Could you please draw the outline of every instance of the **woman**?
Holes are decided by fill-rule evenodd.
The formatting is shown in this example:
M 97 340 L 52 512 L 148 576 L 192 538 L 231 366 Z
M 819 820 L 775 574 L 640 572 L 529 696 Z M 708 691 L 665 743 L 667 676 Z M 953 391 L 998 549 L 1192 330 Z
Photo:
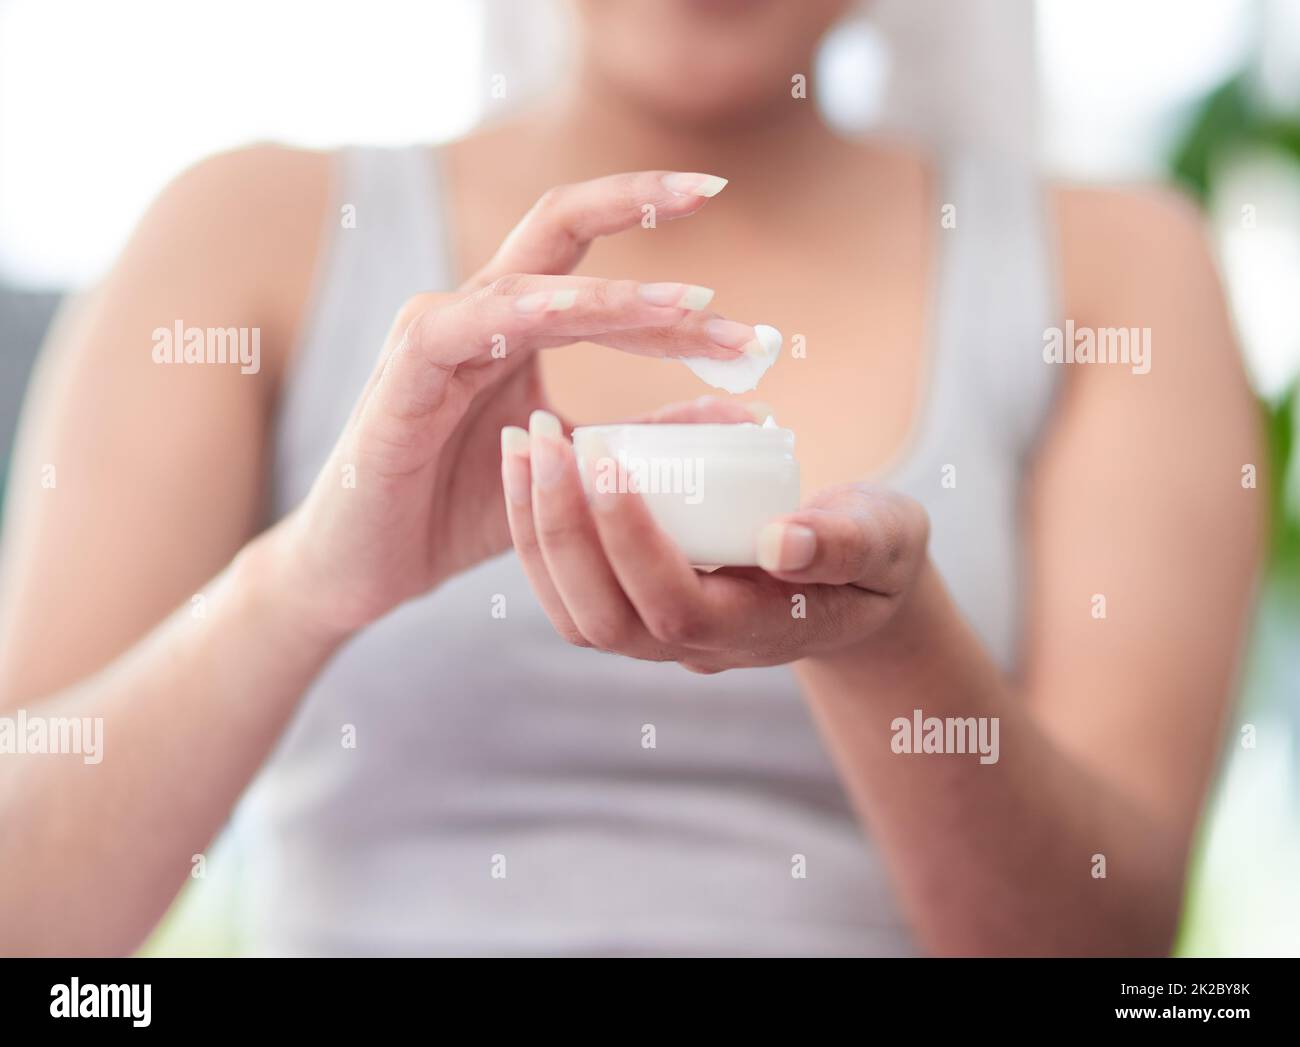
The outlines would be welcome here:
M 569 87 L 526 116 L 438 150 L 243 151 L 204 162 L 165 191 L 102 286 L 59 325 L 36 382 L 11 491 L 0 649 L 0 705 L 32 715 L 102 717 L 105 759 L 5 759 L 0 904 L 8 952 L 128 952 L 147 935 L 242 794 L 251 950 L 280 953 L 1164 953 L 1171 946 L 1189 843 L 1220 739 L 1258 546 L 1258 494 L 1240 484 L 1242 466 L 1259 462 L 1252 408 L 1193 211 L 1159 193 L 1044 189 L 979 157 L 937 158 L 903 145 L 841 140 L 789 88 L 844 4 L 582 3 L 578 60 Z M 734 422 L 768 410 L 798 435 L 807 504 L 763 532 L 763 569 L 696 575 L 630 498 L 585 500 L 577 483 L 568 425 L 636 416 Z M 762 407 L 710 398 L 689 371 L 662 357 L 741 354 L 759 321 L 803 339 L 764 379 Z M 174 327 L 258 330 L 259 368 L 154 363 L 151 332 Z M 1043 343 L 1068 318 L 1079 329 L 1148 329 L 1151 367 L 1051 364 Z M 997 751 L 936 754 L 902 736 L 913 717 L 977 721 Z

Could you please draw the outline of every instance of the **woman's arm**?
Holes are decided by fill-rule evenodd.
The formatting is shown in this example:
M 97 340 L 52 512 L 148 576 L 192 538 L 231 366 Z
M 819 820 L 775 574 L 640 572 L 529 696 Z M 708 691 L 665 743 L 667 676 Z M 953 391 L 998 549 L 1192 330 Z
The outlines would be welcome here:
M 11 755 L 0 758 L 0 804 L 5 828 L 0 837 L 0 909 L 4 917 L 0 953 L 21 955 L 131 952 L 157 922 L 191 871 L 191 858 L 206 848 L 285 726 L 300 697 L 343 637 L 317 628 L 276 578 L 281 556 L 270 548 L 276 539 L 272 532 L 245 547 L 226 571 L 203 589 L 204 617 L 196 619 L 188 601 L 128 651 L 99 672 L 48 697 L 21 703 L 28 716 L 100 720 L 99 747 L 89 762 L 81 755 Z
M 1030 489 L 1033 589 L 1027 614 L 1027 665 L 1018 680 L 1007 679 L 989 657 L 948 597 L 926 551 L 926 513 L 912 499 L 866 484 L 827 489 L 782 520 L 771 522 L 757 540 L 763 569 L 694 570 L 626 487 L 584 493 L 571 446 L 554 418 L 536 414 L 530 432 L 506 432 L 501 470 L 513 541 L 542 604 L 562 637 L 646 660 L 678 660 L 687 670 L 706 672 L 796 662 L 852 799 L 880 841 L 920 940 L 932 951 L 953 953 L 1153 953 L 1167 950 L 1173 932 L 1188 847 L 1220 738 L 1259 548 L 1258 490 L 1242 488 L 1242 465 L 1259 463 L 1253 405 L 1234 354 L 1218 287 L 1193 216 L 1159 197 L 1067 194 L 1062 205 L 1069 315 L 1081 325 L 1150 327 L 1154 358 L 1148 375 L 1118 365 L 1079 365 Z M 998 722 L 996 761 L 981 756 L 893 752 L 894 720 L 922 717 L 983 721 L 989 758 Z M 605 471 L 622 468 L 606 449 L 592 445 L 583 452 Z
M 737 358 L 754 330 L 704 310 L 699 289 L 567 275 L 592 238 L 638 227 L 644 205 L 654 205 L 661 220 L 687 217 L 704 206 L 716 180 L 696 173 L 644 170 L 556 188 L 546 194 L 464 290 L 413 295 L 400 309 L 355 408 L 305 501 L 270 531 L 245 545 L 257 528 L 274 382 L 306 291 L 304 244 L 314 244 L 324 207 L 321 157 L 257 149 L 202 165 L 164 195 L 108 281 L 61 335 L 36 387 L 11 491 L 0 637 L 0 711 L 23 709 L 30 719 L 85 717 L 103 720 L 103 760 L 86 764 L 79 755 L 5 755 L 0 765 L 0 951 L 117 953 L 134 947 L 147 933 L 267 753 L 310 680 L 343 638 L 507 545 L 504 508 L 492 469 L 500 427 L 542 404 L 535 352 L 586 340 L 652 356 Z M 179 365 L 153 362 L 150 333 L 179 323 L 188 327 L 264 326 L 264 370 L 250 376 L 231 364 Z
M 325 196 L 324 156 L 266 148 L 212 158 L 180 177 L 155 203 L 103 284 L 63 314 L 44 351 L 27 404 L 7 497 L 0 621 L 0 715 L 103 718 L 102 761 L 88 764 L 79 756 L 0 755 L 0 952 L 128 952 L 149 931 L 187 876 L 191 855 L 206 847 L 334 642 L 293 605 L 302 595 L 275 590 L 264 550 L 251 548 L 226 569 L 259 526 L 265 440 L 280 369 L 306 289 Z M 183 326 L 260 328 L 261 368 L 251 375 L 229 365 L 170 365 L 154 363 L 152 331 Z
M 889 628 L 853 654 L 802 663 L 813 708 L 858 807 L 883 845 L 907 910 L 927 947 L 945 953 L 1162 953 L 1169 948 L 1176 924 L 1187 852 L 1219 747 L 1260 547 L 1261 491 L 1242 487 L 1242 466 L 1263 468 L 1254 407 L 1237 361 L 1218 284 L 1191 210 L 1164 197 L 1069 191 L 1060 198 L 1068 310 L 1079 326 L 1151 328 L 1152 363 L 1145 376 L 1118 365 L 1076 365 L 1035 474 L 1030 500 L 1033 564 L 1023 679 L 1011 681 L 997 671 L 929 569 Z M 916 709 L 935 717 L 997 717 L 1001 752 L 993 765 L 970 756 L 894 754 L 890 721 Z M 1095 596 L 1105 598 L 1105 618 L 1094 617 Z

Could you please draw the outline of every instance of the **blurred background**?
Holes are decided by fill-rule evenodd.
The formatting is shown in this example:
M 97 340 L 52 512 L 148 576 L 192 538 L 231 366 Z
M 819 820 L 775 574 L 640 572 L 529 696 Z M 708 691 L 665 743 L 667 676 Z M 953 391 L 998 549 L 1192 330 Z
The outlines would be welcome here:
M 1300 955 L 1300 574 L 1300 459 L 1295 452 L 1300 368 L 1300 4 L 1289 0 L 1011 0 L 965 4 L 969 17 L 897 26 L 901 0 L 881 0 L 873 17 L 851 19 L 828 43 L 815 79 L 826 115 L 850 132 L 908 117 L 918 101 L 891 93 L 891 65 L 931 60 L 932 34 L 962 35 L 944 61 L 962 60 L 987 89 L 982 127 L 951 106 L 929 106 L 978 137 L 1034 124 L 1011 144 L 1061 179 L 1099 183 L 1162 181 L 1178 184 L 1204 208 L 1269 440 L 1272 463 L 1272 552 L 1234 718 L 1195 859 L 1178 951 L 1187 955 Z M 537 17 L 542 0 L 117 0 L 0 0 L 0 497 L 16 416 L 34 354 L 61 296 L 91 283 L 106 268 L 154 194 L 185 166 L 214 151 L 264 139 L 322 148 L 347 143 L 393 144 L 454 138 L 492 114 L 491 73 L 530 61 L 526 90 L 560 51 Z M 240 951 L 238 819 L 147 947 L 152 954 L 207 954 Z M 508 61 L 497 48 L 513 36 L 516 50 Z

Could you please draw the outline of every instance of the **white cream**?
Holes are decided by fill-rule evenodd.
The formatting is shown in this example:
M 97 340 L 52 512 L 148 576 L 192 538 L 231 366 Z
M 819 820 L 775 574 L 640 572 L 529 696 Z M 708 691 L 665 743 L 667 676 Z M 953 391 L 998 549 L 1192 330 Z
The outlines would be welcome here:
M 794 455 L 794 434 L 769 420 L 763 427 L 753 424 L 637 424 L 578 427 L 572 435 L 583 482 L 588 491 L 640 493 L 655 520 L 696 566 L 756 566 L 756 538 L 764 523 L 798 508 L 800 491 L 799 467 Z
M 755 389 L 764 374 L 776 361 L 782 346 L 783 338 L 779 330 L 768 325 L 759 325 L 754 327 L 757 342 L 762 351 L 758 353 L 746 353 L 730 360 L 720 360 L 704 357 L 682 358 L 682 362 L 707 384 L 734 394 L 744 393 Z

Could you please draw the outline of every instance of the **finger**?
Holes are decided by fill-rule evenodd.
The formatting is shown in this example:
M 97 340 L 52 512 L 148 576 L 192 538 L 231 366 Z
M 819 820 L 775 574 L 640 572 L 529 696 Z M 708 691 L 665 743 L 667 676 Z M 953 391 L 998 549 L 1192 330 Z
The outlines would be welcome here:
M 407 300 L 399 310 L 389 330 L 376 365 L 372 370 L 350 414 L 348 425 L 353 428 L 363 415 L 374 391 L 387 371 L 396 349 L 405 341 L 407 331 L 416 316 L 425 311 L 443 307 L 457 300 L 457 296 L 450 292 L 427 292 L 418 294 Z
M 672 540 L 657 526 L 644 501 L 620 482 L 603 490 L 593 484 L 592 513 L 606 556 L 622 588 L 653 638 L 684 654 L 678 658 L 691 663 L 769 665 L 788 661 L 801 640 L 799 624 L 791 617 L 791 587 L 761 571 L 724 569 L 704 574 L 695 570 Z M 599 450 L 592 459 L 584 447 L 584 461 L 600 460 Z
M 558 419 L 547 412 L 538 410 L 530 418 L 530 443 L 532 467 L 532 512 L 538 542 L 548 574 L 578 631 L 595 647 L 639 657 L 653 657 L 655 645 L 620 586 L 602 548 L 580 480 L 571 444 L 563 437 Z
M 511 273 L 471 297 L 479 301 L 486 292 L 518 299 L 516 308 L 524 312 L 562 312 L 567 315 L 554 317 L 553 330 L 539 331 L 529 345 L 541 349 L 567 345 L 581 339 L 641 355 L 661 357 L 708 357 L 727 361 L 745 353 L 764 355 L 767 351 L 754 326 L 729 319 L 706 309 L 714 294 L 710 288 L 678 282 L 641 283 L 574 276 L 557 277 Z M 595 305 L 617 316 L 604 330 L 583 329 L 581 313 L 583 305 Z M 639 326 L 639 316 L 649 321 L 645 327 Z M 576 293 L 574 306 L 567 304 Z
M 501 338 L 506 354 L 517 355 L 520 349 L 547 348 L 579 341 L 606 341 L 613 333 L 655 329 L 668 333 L 653 341 L 628 337 L 632 351 L 659 356 L 709 356 L 722 360 L 735 358 L 747 347 L 733 344 L 753 332 L 752 326 L 725 320 L 703 310 L 714 293 L 709 289 L 677 282 L 643 284 L 633 281 L 564 276 L 510 275 L 449 305 L 413 316 L 409 336 L 425 345 L 432 361 L 445 366 L 489 358 Z
M 742 352 L 762 356 L 768 352 L 753 326 L 701 311 L 684 318 L 681 324 L 675 326 L 615 331 L 592 341 L 627 352 L 658 357 L 682 357 L 705 355 L 720 359 L 729 359 Z M 699 345 L 708 346 L 703 352 L 694 347 Z
M 596 531 L 616 579 L 650 634 L 693 671 L 712 672 L 739 665 L 777 665 L 842 644 L 844 637 L 863 634 L 873 619 L 873 602 L 884 600 L 855 586 L 792 584 L 752 568 L 725 568 L 705 574 L 695 571 L 669 537 L 657 526 L 644 501 L 631 490 L 618 459 L 609 454 L 598 433 L 579 433 Z
M 610 281 L 569 277 L 521 276 L 502 278 L 489 287 L 444 305 L 425 306 L 422 298 L 413 299 L 398 317 L 406 325 L 383 363 L 364 410 L 402 423 L 425 418 L 443 404 L 457 367 L 474 361 L 485 365 L 503 362 L 508 369 L 533 350 L 585 340 L 598 342 L 620 327 L 674 326 L 696 311 L 689 297 L 685 304 L 662 305 L 655 302 L 665 285 L 651 285 L 649 295 L 635 281 Z M 684 327 L 670 345 L 681 354 L 733 358 L 737 353 L 711 343 L 700 327 Z M 680 304 L 690 285 L 669 285 Z M 662 351 L 666 342 L 645 349 L 650 355 Z
M 568 273 L 578 264 L 593 239 L 639 226 L 652 214 L 655 221 L 667 221 L 693 214 L 726 185 L 726 179 L 706 174 L 659 171 L 645 171 L 615 175 L 553 188 L 543 195 L 511 232 L 491 260 L 464 285 L 468 288 L 481 287 L 510 272 Z
M 928 536 L 928 523 L 923 509 L 914 501 L 887 489 L 856 485 L 833 489 L 818 496 L 809 506 L 764 526 L 758 537 L 758 563 L 771 574 L 786 581 L 853 585 L 884 596 L 895 596 L 906 588 L 923 559 Z
M 585 645 L 586 641 L 571 618 L 547 571 L 538 542 L 532 516 L 531 491 L 530 438 L 527 430 L 514 426 L 506 426 L 501 431 L 502 455 L 502 476 L 509 529 L 514 547 L 531 586 L 551 624 L 565 640 L 576 645 Z
M 752 664 L 776 664 L 788 645 L 791 632 L 790 587 L 764 572 L 723 570 L 704 574 L 696 571 L 670 537 L 660 528 L 624 470 L 622 462 L 610 452 L 599 433 L 588 431 L 579 434 L 593 517 L 604 552 L 622 588 L 651 635 L 668 646 L 698 650 L 730 650 Z M 776 660 L 767 660 L 771 651 L 777 652 Z
M 655 523 L 643 499 L 637 494 L 617 458 L 612 455 L 599 433 L 579 433 L 593 520 L 601 546 L 620 587 L 651 635 L 663 644 L 690 647 L 707 646 L 714 637 L 713 620 L 701 590 L 700 577 L 677 546 Z

